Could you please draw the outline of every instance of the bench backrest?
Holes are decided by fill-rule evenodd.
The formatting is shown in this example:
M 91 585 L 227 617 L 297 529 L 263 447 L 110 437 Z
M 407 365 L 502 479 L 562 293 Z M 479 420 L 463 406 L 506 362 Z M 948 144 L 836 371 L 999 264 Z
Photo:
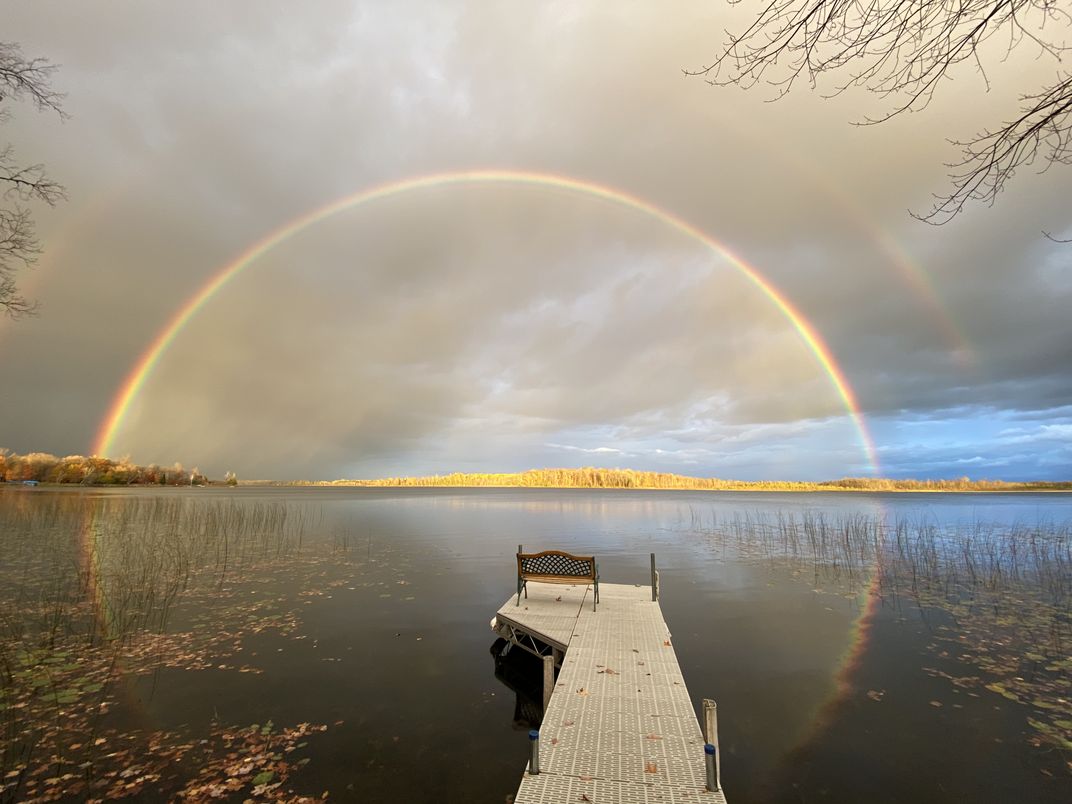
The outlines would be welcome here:
M 517 553 L 518 574 L 522 577 L 531 576 L 556 576 L 595 580 L 596 564 L 594 556 L 576 556 L 566 552 L 553 550 L 549 550 L 532 554 Z

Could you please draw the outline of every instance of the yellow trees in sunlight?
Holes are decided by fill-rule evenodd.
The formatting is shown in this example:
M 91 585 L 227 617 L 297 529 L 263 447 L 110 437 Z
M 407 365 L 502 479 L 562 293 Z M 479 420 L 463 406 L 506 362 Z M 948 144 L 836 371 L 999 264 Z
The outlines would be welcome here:
M 772 480 L 750 481 L 693 477 L 669 473 L 613 468 L 582 467 L 532 469 L 517 473 L 452 473 L 440 475 L 353 480 L 283 483 L 279 485 L 320 485 L 382 487 L 470 487 L 664 489 L 721 491 L 817 491 L 914 492 L 1072 490 L 1072 482 L 1011 482 L 963 477 L 952 479 L 845 478 L 822 482 Z M 18 483 L 26 481 L 45 483 L 94 485 L 209 485 L 214 483 L 196 467 L 188 471 L 178 462 L 168 469 L 155 464 L 139 467 L 127 457 L 116 460 L 95 456 L 72 455 L 61 458 L 47 453 L 29 453 L 22 456 L 0 447 L 0 482 Z M 239 485 L 235 472 L 227 471 L 222 482 L 229 486 Z
M 128 457 L 115 460 L 97 456 L 70 455 L 62 458 L 46 453 L 29 453 L 22 456 L 0 447 L 0 481 L 13 482 L 35 481 L 45 483 L 97 485 L 203 485 L 211 482 L 197 468 L 187 473 L 179 462 L 167 470 L 155 464 L 140 466 L 132 463 Z
M 534 469 L 519 473 L 456 473 L 419 477 L 395 477 L 370 480 L 336 480 L 331 485 L 422 487 L 535 487 L 560 488 L 671 489 L 726 491 L 978 491 L 1055 490 L 1072 490 L 1072 482 L 1009 482 L 994 480 L 972 480 L 968 478 L 929 480 L 870 478 L 845 478 L 838 480 L 817 482 L 795 481 L 742 481 L 684 476 L 668 473 L 586 467 L 573 469 L 563 468 Z

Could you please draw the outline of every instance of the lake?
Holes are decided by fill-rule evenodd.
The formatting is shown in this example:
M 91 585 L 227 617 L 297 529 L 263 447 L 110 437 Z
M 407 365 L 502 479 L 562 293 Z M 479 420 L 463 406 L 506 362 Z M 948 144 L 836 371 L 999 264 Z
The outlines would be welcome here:
M 497 662 L 489 620 L 515 587 L 514 551 L 556 548 L 597 556 L 602 581 L 647 584 L 651 551 L 660 568 L 663 611 L 694 705 L 706 696 L 718 701 L 723 784 L 730 802 L 1069 802 L 1072 796 L 1072 494 L 747 493 L 625 490 L 265 488 L 59 489 L 0 486 L 0 800 L 111 798 L 214 800 L 314 799 L 508 802 L 528 759 L 527 729 L 538 720 L 539 667 L 515 653 Z

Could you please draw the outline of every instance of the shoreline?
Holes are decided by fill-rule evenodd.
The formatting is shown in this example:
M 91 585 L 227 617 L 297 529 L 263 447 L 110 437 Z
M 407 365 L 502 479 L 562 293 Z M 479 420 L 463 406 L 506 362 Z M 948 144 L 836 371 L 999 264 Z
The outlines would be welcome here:
M 319 488 L 390 490 L 442 490 L 451 489 L 590 491 L 625 492 L 633 491 L 650 492 L 702 492 L 707 493 L 812 494 L 823 493 L 846 494 L 1072 494 L 1072 488 L 1026 487 L 978 489 L 934 488 L 872 488 L 825 486 L 753 487 L 746 486 L 717 488 L 678 486 L 607 486 L 551 485 L 432 483 L 395 483 L 365 482 L 252 480 L 231 484 L 211 481 L 207 483 L 190 485 L 139 483 L 122 484 L 110 483 L 83 483 L 0 481 L 0 488 L 47 489 L 71 488 L 94 489 L 149 489 L 153 490 L 263 488 Z
M 321 488 L 397 490 L 444 489 L 540 490 L 616 491 L 645 491 L 727 493 L 839 493 L 857 494 L 862 493 L 878 494 L 883 493 L 956 494 L 1072 493 L 1072 488 L 953 489 L 914 489 L 908 488 L 878 489 L 831 487 L 752 488 L 746 487 L 726 488 L 635 486 L 525 485 L 505 484 L 403 484 L 368 482 L 310 481 L 254 481 L 238 481 L 237 488 Z M 221 488 L 226 486 L 213 483 L 204 488 Z M 41 484 L 57 486 L 66 484 Z M 105 488 L 110 486 L 102 485 L 96 487 Z M 125 488 L 139 487 L 133 485 Z
M 566 485 L 558 486 L 471 484 L 414 484 L 342 483 L 331 481 L 297 481 L 238 484 L 252 486 L 362 488 L 381 489 L 440 489 L 461 488 L 465 489 L 562 490 L 603 491 L 682 491 L 716 493 L 846 493 L 850 494 L 869 493 L 970 494 L 1051 493 L 1072 493 L 1072 488 L 1040 488 L 980 489 L 916 489 L 904 488 L 880 489 L 824 487 L 819 486 L 806 488 L 722 488 L 637 486 L 633 487 L 615 486 L 576 486 Z

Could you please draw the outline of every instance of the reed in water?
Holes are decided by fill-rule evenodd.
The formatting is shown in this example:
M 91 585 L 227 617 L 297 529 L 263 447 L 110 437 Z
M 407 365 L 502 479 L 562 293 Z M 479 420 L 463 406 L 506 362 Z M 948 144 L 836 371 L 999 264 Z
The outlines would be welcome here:
M 51 797 L 59 791 L 96 798 L 130 795 L 160 780 L 158 772 L 147 766 L 133 778 L 123 766 L 134 740 L 163 739 L 118 732 L 108 726 L 108 716 L 117 705 L 122 684 L 164 668 L 204 669 L 233 651 L 244 632 L 294 627 L 289 616 L 273 610 L 273 600 L 246 600 L 236 592 L 249 572 L 285 563 L 300 551 L 306 526 L 304 509 L 280 503 L 159 497 L 139 499 L 59 495 L 45 502 L 35 496 L 12 495 L 0 511 L 0 704 L 0 801 Z M 211 621 L 198 613 L 199 602 L 214 605 Z M 158 746 L 162 763 L 178 756 L 165 746 Z M 173 624 L 178 608 L 183 607 L 181 628 Z
M 1028 719 L 1037 741 L 1072 752 L 1072 568 L 1072 531 L 1068 524 L 998 525 L 978 523 L 957 527 L 942 527 L 927 521 L 894 520 L 862 514 L 832 517 L 819 513 L 739 514 L 720 522 L 713 513 L 707 518 L 692 508 L 685 529 L 709 541 L 712 546 L 808 580 L 817 591 L 830 591 L 853 597 L 870 596 L 902 617 L 913 615 L 926 617 L 940 649 L 975 668 L 978 674 L 949 679 L 960 687 L 980 687 L 1029 707 Z

